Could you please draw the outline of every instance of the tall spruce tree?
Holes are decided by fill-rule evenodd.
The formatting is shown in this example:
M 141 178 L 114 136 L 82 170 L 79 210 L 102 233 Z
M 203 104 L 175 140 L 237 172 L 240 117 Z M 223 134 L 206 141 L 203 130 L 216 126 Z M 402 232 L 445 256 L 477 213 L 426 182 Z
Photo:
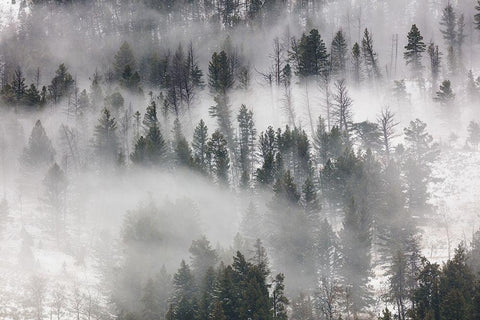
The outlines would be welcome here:
M 407 65 L 410 65 L 412 73 L 417 77 L 421 77 L 421 73 L 423 68 L 422 59 L 422 53 L 426 51 L 426 46 L 423 41 L 423 37 L 415 24 L 413 24 L 407 36 L 408 40 L 408 44 L 405 47 L 404 57 L 406 61 Z

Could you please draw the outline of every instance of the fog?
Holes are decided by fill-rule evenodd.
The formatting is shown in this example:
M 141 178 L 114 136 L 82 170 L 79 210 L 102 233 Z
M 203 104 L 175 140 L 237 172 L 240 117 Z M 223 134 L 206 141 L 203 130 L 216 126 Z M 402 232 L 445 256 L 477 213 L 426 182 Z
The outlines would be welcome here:
M 175 1 L 87 0 L 79 1 L 19 0 L 0 4 L 0 230 L 0 319 L 287 319 L 389 319 L 384 310 L 390 310 L 397 319 L 422 319 L 430 311 L 419 310 L 415 295 L 430 262 L 447 274 L 447 262 L 464 247 L 468 270 L 480 271 L 478 200 L 480 123 L 480 1 L 378 0 L 236 1 Z M 464 295 L 466 310 L 472 312 L 477 291 Z M 242 306 L 261 293 L 254 308 Z M 280 291 L 291 303 L 277 299 Z M 442 309 L 442 319 L 450 319 L 446 310 Z

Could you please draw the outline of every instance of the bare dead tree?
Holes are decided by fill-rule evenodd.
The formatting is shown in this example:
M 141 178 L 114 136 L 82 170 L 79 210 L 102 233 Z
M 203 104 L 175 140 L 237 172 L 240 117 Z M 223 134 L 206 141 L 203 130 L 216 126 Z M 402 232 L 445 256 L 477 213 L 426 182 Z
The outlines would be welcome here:
M 377 119 L 378 124 L 379 122 L 380 129 L 382 133 L 381 138 L 386 158 L 389 161 L 392 144 L 391 140 L 397 135 L 395 131 L 395 127 L 400 123 L 394 120 L 395 115 L 393 112 L 392 113 L 387 105 L 381 112 Z

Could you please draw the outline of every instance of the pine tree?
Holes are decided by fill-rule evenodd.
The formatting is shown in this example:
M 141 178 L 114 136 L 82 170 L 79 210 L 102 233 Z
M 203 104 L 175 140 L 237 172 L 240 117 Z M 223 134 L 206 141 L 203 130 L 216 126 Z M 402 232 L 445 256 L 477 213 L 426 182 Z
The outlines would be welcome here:
M 228 171 L 230 167 L 230 159 L 228 153 L 227 146 L 227 142 L 225 138 L 219 130 L 216 130 L 212 135 L 207 144 L 207 156 L 210 160 L 211 171 L 215 175 L 217 182 L 221 184 L 228 185 Z
M 287 313 L 287 307 L 289 303 L 288 299 L 284 293 L 285 288 L 284 281 L 285 276 L 281 273 L 276 275 L 273 284 L 272 296 L 273 314 L 273 320 L 288 320 Z
M 14 74 L 14 78 L 11 84 L 11 87 L 15 95 L 15 99 L 18 104 L 22 103 L 27 89 L 27 85 L 25 83 L 25 79 L 23 75 L 22 71 L 19 66 L 15 71 Z
M 254 158 L 254 152 L 256 136 L 256 130 L 254 126 L 253 116 L 253 112 L 247 109 L 245 105 L 242 105 L 238 114 L 237 119 L 239 127 L 239 135 L 238 139 L 239 151 L 239 157 L 238 161 L 239 163 L 242 176 L 241 183 L 242 187 L 248 187 L 250 180 L 250 176 L 253 170 Z
M 427 184 L 431 179 L 431 163 L 436 159 L 439 154 L 438 144 L 433 143 L 433 138 L 426 130 L 427 124 L 418 119 L 411 121 L 409 127 L 404 129 L 406 144 L 406 151 L 405 172 L 407 183 L 407 196 L 409 209 L 413 211 L 417 209 L 425 209 L 427 206 L 426 202 L 429 196 L 427 189 Z
M 209 73 L 209 77 L 208 82 L 210 89 L 212 93 L 217 94 L 225 95 L 229 89 L 233 87 L 234 82 L 234 78 L 232 70 L 230 66 L 231 64 L 230 60 L 227 55 L 226 51 L 221 51 L 220 53 L 214 52 L 208 67 Z
M 306 77 L 324 75 L 330 71 L 329 60 L 329 55 L 327 52 L 326 46 L 317 29 L 312 29 L 308 35 L 303 34 L 297 46 L 293 48 L 297 57 L 297 71 L 298 75 L 304 78 Z
M 377 60 L 377 54 L 374 50 L 373 45 L 373 39 L 368 29 L 365 29 L 364 34 L 362 41 L 362 52 L 365 63 L 366 70 L 370 79 L 376 79 L 381 78 L 381 75 Z
M 172 300 L 172 319 L 179 320 L 189 320 L 194 319 L 197 301 L 196 300 L 196 293 L 197 289 L 194 278 L 188 265 L 182 260 L 180 267 L 174 276 L 173 280 L 174 292 Z
M 421 77 L 421 72 L 423 68 L 422 59 L 422 53 L 426 51 L 426 46 L 423 41 L 423 37 L 415 24 L 413 24 L 410 31 L 407 36 L 408 39 L 408 43 L 405 47 L 404 57 L 406 61 L 407 65 L 410 65 L 412 71 L 417 77 Z
M 344 286 L 348 297 L 347 306 L 347 310 L 350 310 L 355 316 L 371 303 L 371 293 L 367 285 L 368 280 L 371 270 L 370 252 L 371 246 L 371 218 L 365 208 L 361 206 L 352 198 L 346 205 L 345 214 L 341 236 L 343 259 L 342 272 L 344 279 Z
M 52 80 L 50 85 L 48 86 L 48 90 L 51 96 L 56 104 L 61 98 L 70 93 L 70 91 L 74 84 L 74 80 L 72 76 L 68 71 L 67 67 L 62 63 L 58 68 L 55 74 L 55 76 Z
M 208 135 L 208 128 L 205 124 L 205 122 L 201 119 L 198 125 L 195 127 L 192 142 L 192 146 L 194 161 L 197 167 L 202 172 L 206 173 L 208 166 L 207 154 L 208 148 L 207 149 Z
M 40 92 L 39 92 L 34 84 L 31 84 L 29 88 L 25 91 L 24 100 L 24 101 L 26 105 L 34 108 L 38 108 L 40 105 L 41 99 Z
M 156 102 L 152 100 L 148 106 L 147 107 L 142 123 L 145 127 L 146 131 L 155 126 L 158 125 L 157 111 Z
M 23 163 L 32 166 L 50 165 L 54 161 L 55 151 L 50 140 L 47 135 L 44 129 L 40 120 L 37 120 L 33 128 L 29 139 L 28 144 L 24 149 L 23 153 L 22 158 Z
M 163 165 L 162 161 L 166 154 L 166 143 L 160 130 L 158 126 L 155 125 L 149 129 L 148 133 L 145 138 L 146 142 L 145 150 L 147 158 L 150 164 L 155 165 Z
M 173 133 L 174 131 L 174 149 L 177 166 L 178 165 L 181 167 L 189 167 L 193 164 L 192 151 L 184 135 L 183 135 L 180 123 L 178 119 L 175 119 Z
M 440 90 L 436 92 L 436 96 L 434 98 L 435 101 L 439 102 L 442 106 L 443 107 L 448 108 L 452 108 L 455 97 L 455 93 L 454 95 L 451 85 L 451 82 L 448 80 L 444 80 L 440 86 Z
M 118 152 L 118 139 L 116 134 L 117 124 L 116 120 L 111 115 L 108 109 L 104 108 L 102 112 L 101 116 L 98 120 L 98 124 L 95 128 L 95 143 L 94 147 L 98 157 L 104 162 L 109 163 L 113 163 L 117 156 Z
M 331 55 L 332 73 L 337 76 L 341 78 L 345 78 L 346 74 L 347 63 L 347 59 L 348 47 L 346 41 L 345 36 L 342 30 L 339 30 L 335 35 L 334 39 L 332 40 L 331 49 Z
M 125 71 L 127 66 L 129 66 L 130 70 L 135 70 L 136 64 L 133 52 L 131 49 L 129 44 L 125 41 L 120 47 L 118 51 L 115 55 L 113 65 L 114 71 L 114 75 L 115 79 L 120 79 Z
M 130 156 L 131 161 L 137 164 L 145 164 L 146 162 L 146 146 L 147 144 L 145 138 L 141 135 L 136 142 L 134 148 L 134 150 Z
M 102 77 L 99 75 L 97 71 L 94 71 L 96 72 L 92 75 L 89 95 L 90 93 L 90 99 L 93 106 L 96 109 L 100 106 L 104 98 L 103 93 L 101 86 Z
M 455 47 L 457 38 L 457 29 L 456 31 L 457 21 L 456 14 L 452 5 L 449 2 L 446 7 L 443 9 L 440 24 L 443 28 L 439 31 L 442 33 L 443 37 L 446 42 L 448 47 Z
M 440 73 L 441 59 L 441 52 L 440 54 L 437 44 L 436 46 L 433 42 L 429 45 L 428 49 L 428 53 L 430 60 L 430 66 L 432 82 L 432 87 L 436 87 L 436 84 Z
M 352 49 L 351 56 L 352 54 L 353 74 L 353 80 L 357 85 L 361 82 L 362 78 L 362 59 L 360 47 L 358 43 L 355 43 Z
M 141 318 L 145 320 L 155 320 L 161 318 L 163 315 L 161 309 L 159 298 L 157 294 L 154 281 L 150 278 L 143 289 L 143 295 L 141 299 L 142 305 L 142 310 L 141 312 L 142 316 Z
M 218 125 L 219 130 L 227 140 L 229 149 L 234 151 L 234 143 L 233 130 L 231 120 L 231 111 L 228 97 L 224 95 L 219 95 L 214 98 L 215 104 L 209 108 L 209 113 L 211 117 L 216 118 Z
M 208 270 L 216 265 L 218 259 L 218 255 L 211 245 L 207 238 L 203 235 L 200 239 L 192 241 L 192 243 L 189 249 L 191 256 L 192 273 L 199 283 L 204 280 Z
M 66 223 L 65 218 L 65 195 L 68 183 L 67 179 L 63 170 L 59 167 L 57 163 L 54 163 L 49 169 L 43 181 L 43 185 L 45 186 L 45 202 L 53 214 L 52 224 L 56 240 L 59 241 L 60 234 L 64 232 Z

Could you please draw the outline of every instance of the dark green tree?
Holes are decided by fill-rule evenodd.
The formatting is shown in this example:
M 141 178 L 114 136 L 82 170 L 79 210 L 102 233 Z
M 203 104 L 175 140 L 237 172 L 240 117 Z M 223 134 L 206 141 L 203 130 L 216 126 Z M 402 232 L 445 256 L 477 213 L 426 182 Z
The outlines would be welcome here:
M 228 185 L 229 177 L 228 173 L 230 166 L 230 159 L 228 154 L 227 145 L 227 141 L 220 131 L 216 130 L 212 135 L 207 144 L 207 157 L 209 158 L 211 171 L 214 175 L 218 183 Z
M 49 165 L 54 161 L 55 151 L 50 140 L 47 135 L 44 129 L 40 120 L 37 120 L 33 128 L 27 145 L 23 150 L 22 159 L 23 163 L 30 166 L 36 166 Z
M 423 37 L 415 24 L 413 24 L 407 36 L 408 42 L 405 48 L 404 56 L 407 65 L 410 65 L 413 74 L 417 77 L 421 77 L 421 73 L 423 69 L 422 59 L 422 55 L 426 50 L 426 46 L 423 41 Z

